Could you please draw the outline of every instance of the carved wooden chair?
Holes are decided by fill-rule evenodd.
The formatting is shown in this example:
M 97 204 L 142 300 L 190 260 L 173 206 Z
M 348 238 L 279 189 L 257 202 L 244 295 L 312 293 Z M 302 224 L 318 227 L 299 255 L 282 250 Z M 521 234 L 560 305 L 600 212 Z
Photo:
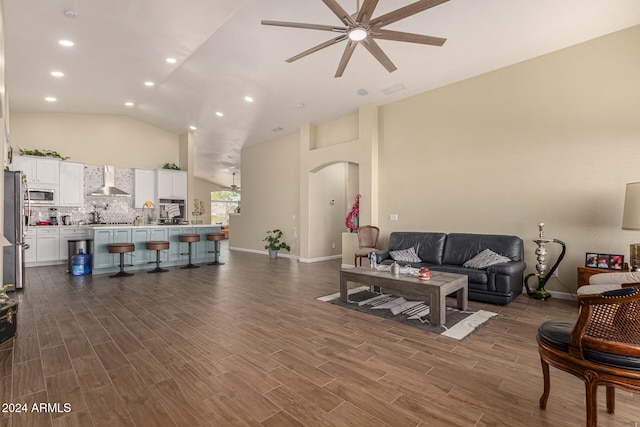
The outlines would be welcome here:
M 549 365 L 574 375 L 584 381 L 586 394 L 586 427 L 597 427 L 597 386 L 606 386 L 606 404 L 608 413 L 613 414 L 615 407 L 615 387 L 636 393 L 640 392 L 640 290 L 636 285 L 593 295 L 579 295 L 578 299 L 580 310 L 577 322 L 557 320 L 546 321 L 539 326 L 537 338 L 544 380 L 544 391 L 539 401 L 541 409 L 546 409 L 550 388 Z
M 378 250 L 377 246 L 379 235 L 379 228 L 371 225 L 366 225 L 359 228 L 357 232 L 359 249 L 356 251 L 354 259 L 354 265 L 358 268 L 358 258 L 360 261 L 360 267 L 362 264 L 362 258 L 367 258 L 371 252 Z

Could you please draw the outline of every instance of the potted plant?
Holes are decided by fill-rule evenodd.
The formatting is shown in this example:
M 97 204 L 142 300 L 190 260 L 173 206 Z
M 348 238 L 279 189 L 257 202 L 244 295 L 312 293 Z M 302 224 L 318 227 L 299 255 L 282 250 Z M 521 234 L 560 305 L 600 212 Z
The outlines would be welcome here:
M 0 287 L 0 304 L 3 304 L 8 301 L 8 297 L 6 294 L 6 290 L 11 286 L 13 285 L 9 284 L 8 284 L 3 287 Z
M 290 246 L 286 243 L 279 240 L 283 236 L 283 232 L 279 229 L 275 229 L 273 230 L 267 231 L 267 234 L 263 241 L 266 241 L 265 249 L 268 249 L 270 258 L 277 258 L 278 251 L 281 249 L 286 249 L 284 250 L 290 251 Z

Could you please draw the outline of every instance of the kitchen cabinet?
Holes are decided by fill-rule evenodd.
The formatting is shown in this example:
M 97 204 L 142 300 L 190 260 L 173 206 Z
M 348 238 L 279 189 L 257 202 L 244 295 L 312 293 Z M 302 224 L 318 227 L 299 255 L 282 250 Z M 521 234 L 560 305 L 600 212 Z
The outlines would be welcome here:
M 195 246 L 195 252 L 194 257 L 198 260 L 209 259 L 214 257 L 214 249 L 215 241 L 207 241 L 207 234 L 216 232 L 220 232 L 220 227 L 207 227 L 203 228 L 198 228 L 197 232 L 200 236 L 200 241 Z
M 81 207 L 84 203 L 84 164 L 75 162 L 64 161 L 59 164 L 59 197 L 58 202 L 59 206 Z
M 28 245 L 28 249 L 25 249 L 24 254 L 24 259 L 25 265 L 31 264 L 36 262 L 37 238 L 35 228 L 30 228 L 27 232 L 24 239 L 24 244 Z
M 146 247 L 147 242 L 152 241 L 167 241 L 168 231 L 166 228 L 148 228 L 132 228 L 132 242 L 135 246 L 135 257 L 132 264 L 135 265 L 144 265 L 156 261 L 156 250 L 147 250 Z M 168 257 L 167 251 L 160 251 L 160 257 L 161 261 L 167 261 Z
M 156 196 L 156 174 L 154 170 L 140 169 L 134 169 L 134 208 L 143 208 L 144 203 L 147 201 L 151 201 L 157 205 Z
M 55 159 L 42 158 L 30 156 L 14 156 L 12 169 L 15 171 L 21 171 L 26 175 L 27 183 L 34 188 L 57 188 L 59 184 L 59 171 L 60 161 Z
M 188 194 L 187 171 L 178 171 L 161 169 L 156 171 L 156 182 L 157 190 L 156 194 L 158 199 L 176 199 L 187 200 Z
M 58 227 L 41 227 L 36 229 L 36 260 L 38 263 L 42 262 L 59 261 L 60 259 L 59 241 L 60 239 Z
M 97 228 L 94 231 L 94 245 L 93 264 L 93 269 L 103 268 L 107 268 L 119 265 L 119 254 L 110 254 L 108 251 L 108 245 L 112 243 L 131 243 L 131 229 L 127 228 L 119 229 L 107 228 L 103 229 Z M 130 260 L 127 258 L 130 254 L 125 254 L 125 263 L 130 265 Z

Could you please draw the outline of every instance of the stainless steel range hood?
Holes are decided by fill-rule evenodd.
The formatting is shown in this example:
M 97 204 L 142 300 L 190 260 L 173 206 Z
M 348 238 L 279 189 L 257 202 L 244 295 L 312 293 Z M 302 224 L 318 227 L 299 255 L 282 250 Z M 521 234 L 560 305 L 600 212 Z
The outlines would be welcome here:
M 89 195 L 94 196 L 118 196 L 122 197 L 131 196 L 130 194 L 116 187 L 115 186 L 115 170 L 114 166 L 104 165 L 104 185 L 96 190 Z

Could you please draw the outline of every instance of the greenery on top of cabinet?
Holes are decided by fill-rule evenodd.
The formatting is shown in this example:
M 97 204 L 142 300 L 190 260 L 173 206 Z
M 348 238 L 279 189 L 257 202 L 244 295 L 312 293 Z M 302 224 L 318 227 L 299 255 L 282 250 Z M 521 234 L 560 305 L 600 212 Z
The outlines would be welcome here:
M 56 158 L 62 160 L 66 160 L 71 158 L 67 156 L 63 156 L 57 152 L 52 150 L 46 150 L 48 149 L 42 150 L 36 149 L 30 150 L 19 148 L 19 155 L 26 155 L 43 157 L 47 157 Z
M 165 169 L 176 170 L 180 170 L 180 167 L 174 163 L 165 163 L 162 168 Z

